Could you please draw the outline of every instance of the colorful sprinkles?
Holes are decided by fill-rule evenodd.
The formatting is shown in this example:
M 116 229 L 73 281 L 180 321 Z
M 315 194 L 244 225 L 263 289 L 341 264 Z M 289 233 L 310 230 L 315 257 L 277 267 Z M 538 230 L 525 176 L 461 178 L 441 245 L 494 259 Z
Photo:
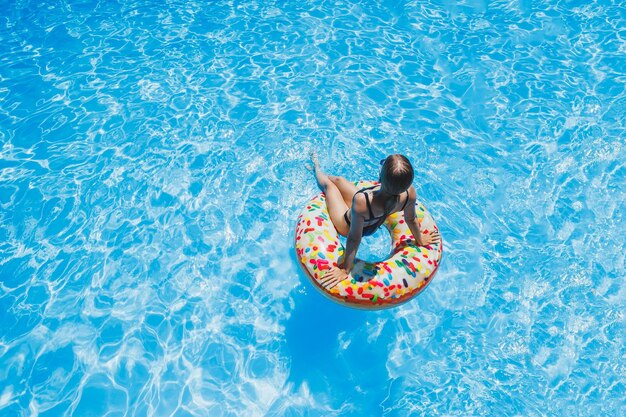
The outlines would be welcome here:
M 326 206 L 324 194 L 321 193 L 310 200 L 298 217 L 295 240 L 296 253 L 301 264 L 316 287 L 333 300 L 357 307 L 372 309 L 381 309 L 404 303 L 418 294 L 424 289 L 437 271 L 442 255 L 442 247 L 441 243 L 425 247 L 417 247 L 401 212 L 392 214 L 384 223 L 390 232 L 392 239 L 392 252 L 389 258 L 376 264 L 357 259 L 349 277 L 330 290 L 326 290 L 319 281 L 331 267 L 335 267 L 343 254 L 344 248 L 330 219 Z M 418 202 L 416 211 L 421 230 L 425 233 L 437 229 L 435 222 L 422 204 Z M 355 184 L 360 188 L 378 184 L 374 182 L 362 181 Z

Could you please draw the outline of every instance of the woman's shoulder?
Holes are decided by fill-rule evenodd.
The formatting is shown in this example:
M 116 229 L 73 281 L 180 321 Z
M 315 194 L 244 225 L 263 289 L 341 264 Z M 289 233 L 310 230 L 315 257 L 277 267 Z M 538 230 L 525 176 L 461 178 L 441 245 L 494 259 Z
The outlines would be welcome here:
M 416 191 L 414 186 L 412 184 L 407 191 L 408 191 L 408 196 L 409 200 L 416 200 Z
M 362 214 L 366 214 L 368 213 L 366 197 L 363 192 L 358 192 L 354 194 L 352 201 L 352 209 L 356 211 L 357 213 Z

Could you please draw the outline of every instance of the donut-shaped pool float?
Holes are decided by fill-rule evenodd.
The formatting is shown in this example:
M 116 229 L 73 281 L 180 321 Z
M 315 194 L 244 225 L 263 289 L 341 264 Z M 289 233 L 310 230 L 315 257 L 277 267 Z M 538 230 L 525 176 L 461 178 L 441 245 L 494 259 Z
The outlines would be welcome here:
M 295 246 L 298 259 L 307 275 L 315 287 L 332 300 L 351 307 L 375 310 L 389 308 L 406 302 L 422 292 L 434 276 L 439 266 L 442 254 L 442 241 L 426 247 L 417 247 L 402 212 L 398 212 L 388 216 L 384 224 L 391 234 L 392 242 L 391 254 L 387 259 L 374 263 L 356 259 L 350 276 L 329 290 L 325 288 L 319 283 L 328 270 L 337 264 L 344 251 L 342 243 L 329 215 L 324 194 L 320 193 L 308 201 L 298 218 L 295 236 Z M 422 232 L 427 233 L 438 229 L 432 217 L 421 203 L 416 202 L 416 215 Z M 354 184 L 361 188 L 378 184 L 377 182 L 361 181 Z

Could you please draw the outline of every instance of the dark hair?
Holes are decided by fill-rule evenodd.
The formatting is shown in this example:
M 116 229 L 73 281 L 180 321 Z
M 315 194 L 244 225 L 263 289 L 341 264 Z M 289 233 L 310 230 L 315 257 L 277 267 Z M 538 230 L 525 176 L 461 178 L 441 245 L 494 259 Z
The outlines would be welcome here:
M 387 157 L 384 161 L 379 178 L 386 191 L 395 197 L 387 200 L 385 204 L 385 214 L 389 214 L 393 208 L 397 203 L 400 194 L 407 190 L 412 184 L 414 177 L 414 170 L 409 160 L 403 155 L 399 154 L 395 154 Z

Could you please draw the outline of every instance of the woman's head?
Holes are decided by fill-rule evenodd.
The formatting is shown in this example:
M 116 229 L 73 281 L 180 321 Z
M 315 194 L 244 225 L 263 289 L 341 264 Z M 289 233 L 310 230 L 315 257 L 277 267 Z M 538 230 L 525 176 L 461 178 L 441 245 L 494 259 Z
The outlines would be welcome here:
M 382 190 L 390 194 L 395 195 L 400 194 L 405 191 L 411 186 L 414 176 L 413 168 L 410 162 L 405 156 L 399 154 L 395 154 L 389 156 L 383 161 L 379 179 L 382 185 Z

